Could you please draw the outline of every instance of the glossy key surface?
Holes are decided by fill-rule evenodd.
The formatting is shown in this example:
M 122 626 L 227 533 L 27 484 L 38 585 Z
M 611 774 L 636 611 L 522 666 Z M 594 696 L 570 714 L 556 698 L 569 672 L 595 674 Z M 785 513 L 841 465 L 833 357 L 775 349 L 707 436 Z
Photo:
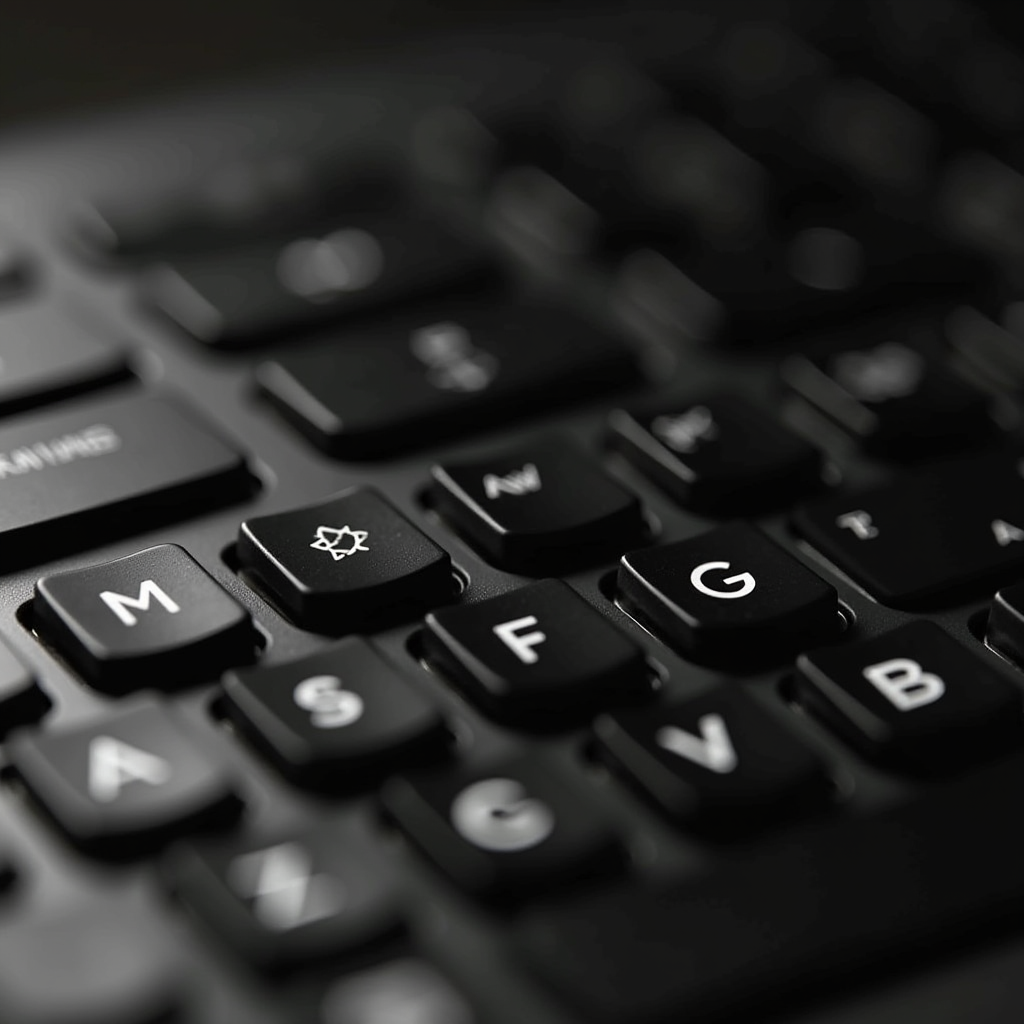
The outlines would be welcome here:
M 257 244 L 241 249 L 180 258 L 152 271 L 148 281 L 149 302 L 197 340 L 212 347 L 235 348 L 427 293 L 463 284 L 481 276 L 488 264 L 480 251 L 443 226 L 409 213 L 399 217 L 359 218 L 283 242 Z
M 0 361 L 0 414 L 7 414 L 63 398 L 125 378 L 128 374 L 123 339 L 117 336 L 104 336 L 98 322 L 85 310 L 55 308 L 44 305 L 18 303 L 6 309 L 0 306 L 0 338 L 4 339 Z
M 431 495 L 435 507 L 478 544 L 496 564 L 525 572 L 546 565 L 561 566 L 579 564 L 621 551 L 640 538 L 643 527 L 640 500 L 611 478 L 583 447 L 557 435 L 471 460 L 448 462 L 433 466 Z
M 1013 455 L 992 453 L 908 473 L 887 484 L 807 503 L 796 510 L 793 522 L 798 532 L 881 602 L 898 607 L 911 607 L 948 600 L 1014 578 L 1024 566 L 1024 480 L 1019 459 Z
M 46 412 L 29 414 L 5 421 L 0 428 L 0 566 L 6 569 L 45 562 L 60 552 L 88 547 L 110 537 L 129 535 L 145 528 L 214 508 L 252 493 L 252 482 L 243 455 L 219 436 L 199 415 L 172 399 L 135 393 L 101 401 L 83 400 Z
M 755 528 L 742 522 L 717 528 L 688 540 L 628 553 L 621 560 L 617 578 L 618 591 L 627 609 L 658 628 L 670 641 L 696 660 L 715 662 L 769 662 L 783 652 L 837 637 L 841 629 L 836 589 Z
M 220 586 L 182 547 L 162 544 L 107 563 L 45 577 L 37 582 L 34 606 L 40 629 L 94 686 L 114 693 L 158 685 L 169 687 L 194 685 L 199 681 L 216 677 L 225 668 L 254 660 L 256 637 L 249 612 Z
M 378 492 L 369 488 L 352 488 L 318 504 L 246 520 L 239 531 L 238 554 L 243 567 L 253 573 L 295 620 L 307 628 L 338 634 L 357 631 L 369 624 L 409 617 L 418 610 L 452 600 L 455 589 L 449 555 L 402 515 Z
M 558 309 L 497 301 L 434 305 L 428 317 L 405 318 L 348 329 L 344 335 L 309 344 L 261 365 L 257 371 L 258 387 L 271 403 L 317 446 L 341 458 L 369 458 L 405 452 L 469 427 L 475 430 L 632 382 L 637 374 L 634 355 L 624 341 Z

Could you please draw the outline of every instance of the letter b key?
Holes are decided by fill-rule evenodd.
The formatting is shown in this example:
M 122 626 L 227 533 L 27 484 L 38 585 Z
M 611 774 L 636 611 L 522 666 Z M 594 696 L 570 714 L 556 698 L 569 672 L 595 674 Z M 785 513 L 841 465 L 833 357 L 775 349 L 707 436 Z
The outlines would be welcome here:
M 917 621 L 861 643 L 821 649 L 800 656 L 797 667 L 797 687 L 801 702 L 870 758 L 904 769 L 941 774 L 968 762 L 997 756 L 1010 744 L 1019 744 L 1022 738 L 1021 696 L 995 665 L 968 651 L 933 622 Z

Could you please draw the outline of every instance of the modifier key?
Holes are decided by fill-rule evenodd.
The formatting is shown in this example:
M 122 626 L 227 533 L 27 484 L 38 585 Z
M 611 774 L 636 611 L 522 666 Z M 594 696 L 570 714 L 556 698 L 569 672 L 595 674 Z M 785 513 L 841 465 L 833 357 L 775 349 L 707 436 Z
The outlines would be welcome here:
M 1014 455 L 997 454 L 946 463 L 884 485 L 847 495 L 825 498 L 799 507 L 793 522 L 798 532 L 881 602 L 897 607 L 911 607 L 974 592 L 983 593 L 990 585 L 1014 579 L 1024 567 L 1024 462 Z
M 113 400 L 65 407 L 60 413 L 19 417 L 0 431 L 0 571 L 50 560 L 62 552 L 91 547 L 110 537 L 131 535 L 143 529 L 247 495 L 253 484 L 243 456 L 187 411 L 168 399 L 134 395 Z

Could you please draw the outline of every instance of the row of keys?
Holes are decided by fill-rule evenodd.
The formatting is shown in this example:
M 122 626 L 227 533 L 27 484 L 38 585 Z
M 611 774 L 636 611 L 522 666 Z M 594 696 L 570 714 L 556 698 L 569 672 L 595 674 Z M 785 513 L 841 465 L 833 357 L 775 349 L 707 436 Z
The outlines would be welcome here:
M 633 698 L 648 697 L 647 705 L 603 714 L 595 723 L 596 751 L 675 823 L 710 832 L 746 830 L 825 797 L 827 773 L 821 762 L 781 725 L 735 690 L 718 689 L 684 701 L 654 702 L 644 693 L 640 650 L 581 602 L 574 626 L 585 625 L 583 649 L 603 643 L 610 662 L 568 668 L 603 673 L 567 681 L 559 671 L 568 650 L 567 635 L 541 633 L 539 617 L 519 618 L 470 635 L 465 627 L 495 620 L 493 602 L 483 602 L 463 619 L 458 637 L 428 618 L 428 628 L 472 685 L 542 719 L 552 695 L 588 712 L 620 702 L 633 672 Z M 1021 691 L 931 623 L 917 622 L 857 644 L 811 650 L 797 662 L 797 698 L 868 758 L 900 771 L 946 775 L 1019 748 L 1023 732 Z M 202 822 L 229 819 L 239 806 L 237 782 L 192 739 L 173 711 L 150 695 L 120 705 L 92 723 L 49 732 L 21 730 L 7 742 L 12 764 L 32 793 L 75 842 L 92 851 L 128 854 Z M 225 708 L 237 725 L 292 778 L 338 791 L 364 789 L 397 767 L 451 755 L 452 746 L 439 709 L 362 639 L 355 638 L 284 666 L 230 673 L 224 683 Z M 547 882 L 612 849 L 608 834 L 550 770 L 528 759 L 482 768 L 437 766 L 384 786 L 387 812 L 461 885 L 488 896 L 534 886 L 541 868 Z M 572 837 L 548 861 L 550 835 Z M 543 846 L 542 852 L 520 859 L 503 855 Z M 516 597 L 543 597 L 543 583 Z M 503 670 L 508 692 L 493 690 Z

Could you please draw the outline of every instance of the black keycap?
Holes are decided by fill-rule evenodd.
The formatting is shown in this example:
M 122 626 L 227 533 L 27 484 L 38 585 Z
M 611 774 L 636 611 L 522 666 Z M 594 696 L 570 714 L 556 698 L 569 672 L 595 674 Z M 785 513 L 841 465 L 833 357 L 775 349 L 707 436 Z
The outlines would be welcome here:
M 468 284 L 490 267 L 482 252 L 437 224 L 411 215 L 358 218 L 327 231 L 281 243 L 264 243 L 232 251 L 184 257 L 150 271 L 145 286 L 148 301 L 199 341 L 214 347 L 236 348 L 407 299 Z
M 736 834 L 772 821 L 775 817 L 826 793 L 820 761 L 771 717 L 748 700 L 723 690 L 699 697 L 649 709 L 604 716 L 595 723 L 600 752 L 666 814 L 683 825 Z
M 631 462 L 687 508 L 721 514 L 733 514 L 766 508 L 783 503 L 822 484 L 822 454 L 817 448 L 744 399 L 729 395 L 714 395 L 704 400 L 635 411 L 615 410 L 610 417 L 611 441 Z
M 619 843 L 576 786 L 570 786 L 534 755 L 495 763 L 488 769 L 442 771 L 389 781 L 382 794 L 386 812 L 427 856 L 458 885 L 481 898 L 498 900 L 525 896 L 607 870 L 619 862 Z
M 176 1019 L 188 997 L 188 982 L 175 956 L 171 940 L 140 915 L 107 902 L 29 921 L 21 919 L 0 929 L 0 998 L 5 1024 L 149 1024 Z
M 276 969 L 300 965 L 313 960 L 355 953 L 400 929 L 395 881 L 378 853 L 350 836 L 331 834 L 325 831 L 285 837 L 277 842 L 241 847 L 237 843 L 183 844 L 171 851 L 166 868 L 169 882 L 176 896 L 212 931 L 258 968 Z
M 15 726 L 30 723 L 42 717 L 51 705 L 50 699 L 40 687 L 33 675 L 22 663 L 6 643 L 0 641 L 0 735 Z
M 986 632 L 986 641 L 993 647 L 1017 662 L 1024 662 L 1024 583 L 1018 583 L 1002 589 L 996 595 L 991 606 Z
M 564 312 L 496 301 L 487 304 L 455 305 L 437 311 L 435 319 L 418 318 L 352 330 L 344 338 L 298 350 L 258 367 L 258 383 L 265 396 L 316 445 L 342 458 L 363 458 L 402 453 L 464 428 L 478 429 L 632 381 L 637 376 L 634 356 L 625 344 Z
M 427 615 L 423 638 L 426 657 L 454 680 L 491 715 L 538 727 L 582 714 L 609 703 L 639 699 L 650 693 L 649 672 L 642 649 L 563 582 L 552 578 L 486 600 L 440 610 Z
M 134 395 L 101 402 L 78 403 L 61 411 L 20 416 L 0 429 L 0 563 L 6 569 L 48 561 L 61 553 L 98 544 L 103 538 L 126 535 L 243 497 L 252 492 L 252 480 L 242 455 L 223 441 L 191 413 L 166 399 Z
M 354 632 L 370 624 L 402 619 L 453 599 L 455 586 L 449 556 L 372 489 L 356 487 L 318 504 L 248 520 L 241 525 L 237 551 L 242 566 L 258 579 L 296 622 L 307 628 L 335 634 Z
M 524 571 L 544 565 L 566 567 L 618 553 L 637 542 L 644 526 L 639 500 L 605 474 L 578 443 L 554 435 L 479 459 L 434 465 L 432 495 L 436 509 L 478 544 L 490 559 L 502 567 Z
M 115 704 L 102 718 L 55 731 L 19 731 L 7 743 L 11 761 L 30 791 L 74 841 L 93 851 L 120 857 L 135 852 L 137 847 L 166 839 L 178 831 L 229 815 L 239 807 L 232 782 L 221 767 L 189 735 L 172 710 L 152 696 Z
M 928 330 L 928 326 L 905 320 L 882 323 L 860 335 L 861 341 L 833 346 L 818 355 L 793 355 L 783 366 L 783 376 L 789 387 L 822 413 L 830 417 L 856 438 L 866 452 L 883 457 L 900 458 L 968 444 L 990 433 L 994 424 L 989 415 L 990 399 L 982 391 L 956 375 L 914 341 L 915 334 Z
M 622 558 L 618 574 L 618 589 L 623 603 L 642 620 L 647 621 L 689 657 L 699 661 L 760 662 L 813 643 L 823 642 L 839 634 L 841 627 L 836 590 L 758 530 L 746 524 L 738 523 L 718 528 L 692 539 L 630 553 Z
M 0 313 L 0 335 L 3 339 L 3 351 L 0 360 L 0 414 L 7 414 L 47 402 L 63 398 L 122 379 L 128 375 L 125 353 L 108 339 L 104 338 L 85 312 L 66 311 L 48 306 L 31 304 L 14 306 Z
M 1023 695 L 998 672 L 952 639 L 935 622 L 919 621 L 898 628 L 872 640 L 809 652 L 798 659 L 796 685 L 802 701 L 869 757 L 888 763 L 927 772 L 942 772 L 980 758 L 996 756 L 1024 738 L 1024 725 L 1021 721 Z
M 1024 761 L 1019 757 L 924 793 L 918 801 L 871 815 L 826 818 L 731 858 L 713 858 L 707 869 L 690 878 L 587 894 L 527 912 L 513 934 L 521 958 L 590 1024 L 657 1024 L 671 1020 L 707 1024 L 750 1014 L 760 1020 L 784 996 L 834 995 L 836 980 L 866 979 L 945 941 L 961 941 L 967 931 L 977 934 L 991 922 L 1015 921 L 1024 909 L 1024 819 L 1006 810 L 1024 804 Z
M 976 591 L 980 593 L 1003 580 L 1012 580 L 1024 566 L 1024 480 L 1017 456 L 994 454 L 951 462 L 903 476 L 896 481 L 843 496 L 825 498 L 800 506 L 793 517 L 796 530 L 881 602 L 898 607 L 912 607 Z
M 176 254 L 209 252 L 288 235 L 306 225 L 317 225 L 346 212 L 382 210 L 396 201 L 394 183 L 381 168 L 346 165 L 328 156 L 291 152 L 229 162 L 177 188 L 100 197 L 73 210 L 70 234 L 79 249 L 100 261 L 137 261 Z
M 234 722 L 292 778 L 339 788 L 365 784 L 367 773 L 393 767 L 402 760 L 442 749 L 448 735 L 438 708 L 362 638 L 349 638 L 307 657 L 278 665 L 229 673 L 223 683 L 227 711 Z
M 480 1024 L 480 1020 L 466 999 L 450 982 L 426 962 L 409 958 L 390 962 L 358 972 L 346 974 L 332 985 L 324 997 L 318 1024 L 356 1024 L 361 1021 L 378 1021 L 384 1024 Z
M 722 341 L 746 346 L 781 341 L 796 332 L 844 322 L 852 316 L 916 298 L 922 302 L 975 287 L 982 269 L 974 259 L 936 241 L 935 237 L 854 209 L 789 213 L 783 233 L 740 250 L 720 252 L 682 241 L 643 238 L 643 244 L 629 245 L 615 272 L 615 297 L 629 317 L 697 342 Z
M 213 579 L 186 551 L 176 545 L 160 545 L 116 560 L 39 579 L 33 608 L 41 630 L 92 685 L 114 693 L 146 687 L 178 687 L 216 678 L 225 668 L 253 660 L 257 644 L 250 614 Z

